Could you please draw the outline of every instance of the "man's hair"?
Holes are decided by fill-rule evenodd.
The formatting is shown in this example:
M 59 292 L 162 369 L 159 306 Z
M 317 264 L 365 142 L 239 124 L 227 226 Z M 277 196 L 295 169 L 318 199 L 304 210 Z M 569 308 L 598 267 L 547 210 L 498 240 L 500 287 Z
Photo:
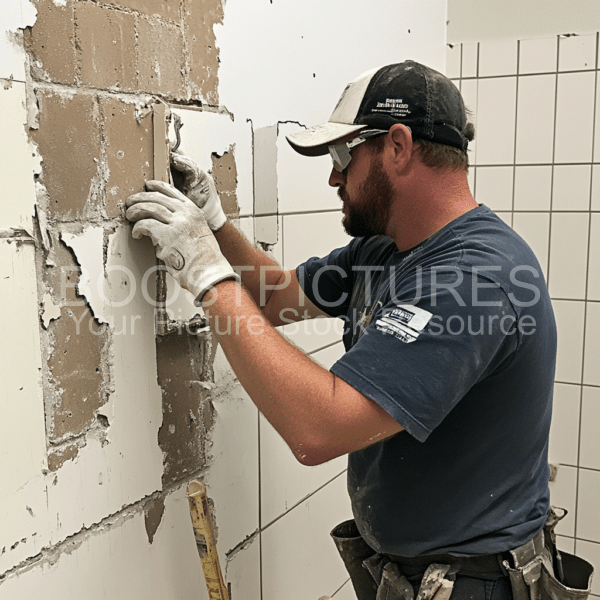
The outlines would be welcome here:
M 469 165 L 469 161 L 467 151 L 449 145 L 418 138 L 413 138 L 413 149 L 423 164 L 428 167 L 433 169 L 459 171 L 468 171 Z M 475 134 L 474 125 L 469 122 L 465 128 L 464 133 L 465 137 L 470 141 L 474 140 Z M 378 151 L 382 150 L 384 146 L 384 136 L 373 138 L 372 143 L 376 145 Z

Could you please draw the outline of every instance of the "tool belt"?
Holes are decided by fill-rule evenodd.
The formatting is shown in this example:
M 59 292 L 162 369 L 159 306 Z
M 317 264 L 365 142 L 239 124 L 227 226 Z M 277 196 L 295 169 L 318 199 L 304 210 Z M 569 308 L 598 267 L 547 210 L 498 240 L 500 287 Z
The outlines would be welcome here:
M 360 535 L 354 521 L 346 521 L 338 526 L 330 533 L 350 575 L 358 600 L 446 600 L 450 599 L 457 574 L 474 577 L 489 578 L 509 577 L 514 600 L 585 600 L 590 594 L 593 568 L 587 561 L 556 549 L 554 527 L 566 514 L 565 510 L 552 507 L 544 529 L 522 546 L 503 553 L 483 556 L 458 556 L 447 554 L 430 555 L 417 557 L 404 557 L 375 553 Z M 416 595 L 413 583 L 416 577 L 420 582 Z

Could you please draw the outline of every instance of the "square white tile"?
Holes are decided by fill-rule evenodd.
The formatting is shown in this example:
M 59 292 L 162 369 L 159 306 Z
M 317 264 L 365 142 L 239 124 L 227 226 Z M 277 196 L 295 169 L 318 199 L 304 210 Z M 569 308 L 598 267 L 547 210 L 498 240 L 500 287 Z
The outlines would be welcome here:
M 595 471 L 581 468 L 579 471 L 579 477 L 577 511 L 577 522 L 576 537 L 591 541 L 600 543 L 600 509 L 598 500 L 600 497 L 600 471 Z
M 261 414 L 260 429 L 261 453 L 261 523 L 265 526 L 293 508 L 299 502 L 323 485 L 345 471 L 348 459 L 344 456 L 319 466 L 309 467 L 300 464 L 279 434 L 275 430 Z M 345 475 L 340 476 L 345 480 Z
M 272 245 L 277 244 L 279 237 L 279 217 L 275 214 L 270 216 L 259 216 L 255 217 L 255 243 L 260 243 Z
M 517 48 L 518 44 L 517 40 L 504 40 L 500 41 L 493 40 L 489 41 L 482 41 L 479 45 L 479 77 L 510 75 L 516 75 L 517 71 Z
M 345 477 L 339 477 L 263 531 L 262 536 L 263 600 L 305 600 L 333 594 L 349 578 L 329 533 L 337 524 L 351 517 L 350 505 L 346 489 Z
M 476 42 L 472 43 L 462 43 L 462 65 L 461 78 L 470 78 L 477 77 L 478 63 L 478 50 L 479 44 Z
M 478 81 L 474 79 L 472 80 L 461 80 L 461 93 L 466 108 L 468 112 L 469 120 L 475 127 L 475 139 L 470 142 L 467 150 L 470 164 L 476 164 L 476 154 L 478 130 L 477 120 L 478 94 Z
M 580 466 L 592 469 L 600 470 L 600 435 L 598 435 L 598 425 L 600 422 L 600 388 L 595 387 L 583 386 L 582 409 L 580 451 L 579 462 Z
M 486 205 L 493 210 L 498 211 L 512 211 L 513 182 L 513 166 L 508 167 L 478 167 L 475 189 L 475 198 L 478 203 Z
M 253 134 L 253 163 L 254 185 L 254 215 L 263 215 L 276 214 L 278 210 L 278 193 L 277 170 L 278 159 L 277 152 L 278 128 L 276 124 L 271 126 L 255 128 Z
M 590 205 L 591 165 L 555 165 L 554 172 L 552 198 L 552 210 L 579 211 L 589 211 Z
M 584 163 L 591 162 L 592 156 L 593 120 L 594 106 L 595 72 L 578 72 L 576 73 L 562 73 L 558 75 L 557 94 L 557 106 L 554 162 L 559 163 Z
M 548 73 L 552 73 L 556 71 L 557 67 L 557 36 L 546 38 L 523 40 L 519 41 L 519 74 Z
M 579 426 L 580 406 L 581 386 L 557 383 L 554 387 L 553 412 L 550 434 L 549 461 L 554 464 L 577 466 L 579 439 Z
M 600 301 L 600 213 L 591 213 L 590 240 L 589 261 L 588 270 L 588 276 L 587 299 L 592 300 Z
M 286 269 L 293 269 L 311 257 L 315 256 L 322 257 L 328 254 L 331 250 L 348 244 L 351 238 L 346 234 L 341 223 L 342 217 L 341 210 L 329 213 L 312 213 L 296 215 L 286 215 L 282 216 L 283 228 L 283 247 L 284 265 Z
M 552 298 L 567 299 L 585 299 L 586 293 L 586 283 L 589 228 L 590 213 L 553 213 L 551 221 L 550 242 L 549 277 L 549 290 Z
M 330 209 L 337 209 L 341 207 L 341 200 L 337 195 L 337 191 L 328 184 L 329 177 L 332 169 L 332 163 L 329 154 L 317 157 L 308 157 L 298 154 L 290 145 L 285 136 L 304 129 L 295 123 L 282 123 L 278 126 L 277 149 L 277 189 L 279 213 L 302 212 Z
M 477 115 L 478 140 L 476 157 L 478 165 L 489 165 L 512 164 L 514 160 L 516 100 L 516 77 L 511 77 L 494 79 L 479 79 Z
M 584 355 L 584 365 L 583 382 L 584 384 L 600 386 L 600 302 L 587 302 Z
M 592 179 L 591 202 L 591 211 L 600 211 L 600 165 L 593 164 L 592 167 Z M 600 117 L 600 110 L 598 114 Z M 600 129 L 598 133 L 600 136 Z
M 260 541 L 257 536 L 251 544 L 238 552 L 225 564 L 225 579 L 231 590 L 231 598 L 234 599 L 240 598 L 244 600 L 261 600 L 260 585 Z
M 582 540 L 577 540 L 576 545 L 576 553 L 594 566 L 595 576 L 592 578 L 591 593 L 596 596 L 600 596 L 600 579 L 597 575 L 600 570 L 600 544 Z
M 595 68 L 596 56 L 596 34 L 570 36 L 569 37 L 559 36 L 559 71 L 567 71 L 590 70 Z
M 566 301 L 554 300 L 553 304 L 558 332 L 558 344 L 555 380 L 559 382 L 576 383 L 581 383 L 582 373 L 583 349 L 584 319 L 585 303 L 577 301 Z
M 318 318 L 298 321 L 284 326 L 280 328 L 281 333 L 287 337 L 292 343 L 301 349 L 306 353 L 311 353 L 317 351 L 326 346 L 341 341 L 345 325 L 343 320 L 335 318 Z
M 516 160 L 517 164 L 528 164 L 551 163 L 553 154 L 554 120 L 556 75 L 536 75 L 532 76 L 519 77 L 518 86 Z
M 557 473 L 554 481 L 549 483 L 550 491 L 550 500 L 552 505 L 565 509 L 569 512 L 566 517 L 560 521 L 555 530 L 558 534 L 573 537 L 575 533 L 575 517 L 576 505 L 577 483 L 577 467 L 560 466 Z
M 552 166 L 516 166 L 515 171 L 514 202 L 514 210 L 534 210 L 549 211 L 551 204 L 552 176 Z
M 547 277 L 550 218 L 550 213 L 538 212 L 515 212 L 513 215 L 513 221 L 512 225 L 516 232 L 526 241 L 533 251 L 539 261 L 544 277 Z
M 557 546 L 560 551 L 569 553 L 574 555 L 575 551 L 575 538 L 558 535 L 557 538 Z
M 460 43 L 456 44 L 448 44 L 446 46 L 446 67 L 445 76 L 451 79 L 460 78 L 461 74 L 461 62 L 462 46 Z

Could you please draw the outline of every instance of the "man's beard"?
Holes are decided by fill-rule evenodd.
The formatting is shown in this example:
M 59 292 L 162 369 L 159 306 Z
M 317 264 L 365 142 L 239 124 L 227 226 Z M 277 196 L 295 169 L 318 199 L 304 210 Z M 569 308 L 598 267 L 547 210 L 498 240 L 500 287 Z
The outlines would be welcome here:
M 383 171 L 380 160 L 374 160 L 364 183 L 360 187 L 356 198 L 351 201 L 345 191 L 339 190 L 338 194 L 343 201 L 347 212 L 342 221 L 346 233 L 353 237 L 369 237 L 385 233 L 390 214 L 393 195 L 393 187 L 387 174 Z

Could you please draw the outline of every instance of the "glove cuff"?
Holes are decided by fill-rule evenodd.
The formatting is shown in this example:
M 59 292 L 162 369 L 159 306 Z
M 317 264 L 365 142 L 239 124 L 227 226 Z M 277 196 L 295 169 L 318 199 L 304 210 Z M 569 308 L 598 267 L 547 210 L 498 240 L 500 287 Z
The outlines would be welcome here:
M 241 283 L 241 277 L 228 265 L 215 265 L 203 269 L 199 277 L 192 283 L 188 289 L 195 297 L 194 304 L 197 306 L 202 306 L 203 298 L 207 292 L 220 282 L 227 280 L 234 280 Z

